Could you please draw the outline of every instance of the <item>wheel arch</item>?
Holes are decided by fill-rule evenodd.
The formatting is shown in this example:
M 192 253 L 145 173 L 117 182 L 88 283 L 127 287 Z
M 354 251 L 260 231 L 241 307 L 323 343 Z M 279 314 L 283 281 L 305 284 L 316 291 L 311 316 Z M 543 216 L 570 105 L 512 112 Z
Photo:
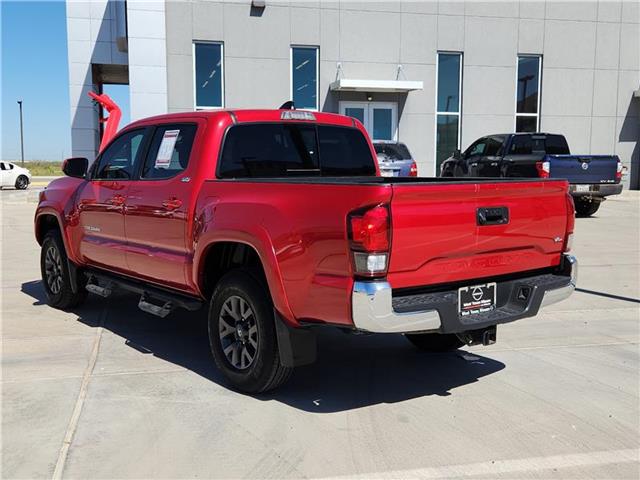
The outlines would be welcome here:
M 195 282 L 202 295 L 207 299 L 212 294 L 216 284 L 225 273 L 237 268 L 247 267 L 256 269 L 269 292 L 275 308 L 289 324 L 297 325 L 288 303 L 275 257 L 271 251 L 273 258 L 269 259 L 267 253 L 258 246 L 244 239 L 222 239 L 210 242 L 201 251 L 194 265 Z

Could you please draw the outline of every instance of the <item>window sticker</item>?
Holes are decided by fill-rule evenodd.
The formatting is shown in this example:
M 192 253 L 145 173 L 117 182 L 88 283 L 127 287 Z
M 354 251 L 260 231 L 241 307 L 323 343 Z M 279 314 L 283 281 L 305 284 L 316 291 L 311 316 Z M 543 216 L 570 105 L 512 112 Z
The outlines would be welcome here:
M 180 130 L 166 130 L 164 133 L 155 161 L 155 168 L 165 169 L 169 168 L 174 148 L 180 132 Z

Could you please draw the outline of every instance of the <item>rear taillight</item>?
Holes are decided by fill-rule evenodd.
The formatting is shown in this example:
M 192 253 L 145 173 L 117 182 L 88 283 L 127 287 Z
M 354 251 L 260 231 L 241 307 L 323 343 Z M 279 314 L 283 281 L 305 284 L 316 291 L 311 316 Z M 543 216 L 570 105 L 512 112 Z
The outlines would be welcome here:
M 566 230 L 566 234 L 563 246 L 563 252 L 568 252 L 571 250 L 573 241 L 573 236 L 575 224 L 575 208 L 573 199 L 571 195 L 567 193 L 565 198 L 566 198 L 567 217 Z
M 550 176 L 550 164 L 547 160 L 543 162 L 536 162 L 535 164 L 539 178 L 549 178 Z
M 354 271 L 357 276 L 373 277 L 386 276 L 390 246 L 390 218 L 388 206 L 384 204 L 355 211 L 348 216 L 348 231 Z
M 418 175 L 418 171 L 416 162 L 414 160 L 411 165 L 409 175 L 411 177 L 417 177 Z
M 619 183 L 621 181 L 623 172 L 623 166 L 622 164 L 618 159 L 616 173 L 615 178 L 617 183 Z

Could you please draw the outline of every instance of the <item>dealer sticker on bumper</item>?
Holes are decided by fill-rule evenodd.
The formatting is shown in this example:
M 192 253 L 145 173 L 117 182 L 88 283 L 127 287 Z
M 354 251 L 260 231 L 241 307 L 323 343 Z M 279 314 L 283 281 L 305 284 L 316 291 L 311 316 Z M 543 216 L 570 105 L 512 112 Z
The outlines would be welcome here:
M 458 310 L 461 317 L 489 312 L 495 309 L 496 302 L 497 284 L 495 282 L 486 284 L 466 287 L 462 287 L 458 289 Z

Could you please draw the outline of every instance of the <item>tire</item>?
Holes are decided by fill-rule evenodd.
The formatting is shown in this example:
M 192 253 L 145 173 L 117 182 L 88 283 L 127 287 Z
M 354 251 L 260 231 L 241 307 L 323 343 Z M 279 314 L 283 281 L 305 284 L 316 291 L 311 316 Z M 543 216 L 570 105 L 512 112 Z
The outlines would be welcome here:
M 54 308 L 63 309 L 69 309 L 80 305 L 86 298 L 87 292 L 83 281 L 79 281 L 75 293 L 73 292 L 66 252 L 59 231 L 55 230 L 47 233 L 43 241 L 41 251 L 41 261 L 40 259 L 42 280 L 47 299 L 47 303 Z
M 283 366 L 280 361 L 276 332 L 273 305 L 265 285 L 259 280 L 260 276 L 251 270 L 239 269 L 225 274 L 217 284 L 211 297 L 208 320 L 209 342 L 216 365 L 234 389 L 247 393 L 260 393 L 275 389 L 287 381 L 294 368 Z
M 24 175 L 20 175 L 16 180 L 15 187 L 18 190 L 23 190 L 27 188 L 29 184 L 29 182 L 28 178 Z
M 581 217 L 588 217 L 596 213 L 599 208 L 601 202 L 597 201 L 591 201 L 580 199 L 576 199 L 574 203 L 575 203 L 576 216 Z
M 459 339 L 455 334 L 406 334 L 405 337 L 416 347 L 421 350 L 429 352 L 447 352 L 456 350 L 465 345 L 464 342 Z

